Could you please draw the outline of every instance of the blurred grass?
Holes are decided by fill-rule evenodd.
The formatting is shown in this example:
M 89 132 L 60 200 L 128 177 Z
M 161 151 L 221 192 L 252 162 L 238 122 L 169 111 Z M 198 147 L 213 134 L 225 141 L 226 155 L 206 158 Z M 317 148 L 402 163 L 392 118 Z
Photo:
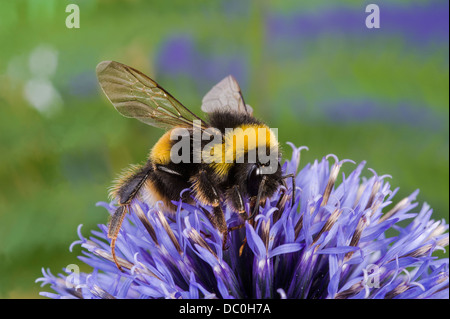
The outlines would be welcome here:
M 195 112 L 199 112 L 201 98 L 213 84 L 230 73 L 236 74 L 247 101 L 271 127 L 277 127 L 287 158 L 291 155 L 286 141 L 308 146 L 310 151 L 301 153 L 303 164 L 331 153 L 359 162 L 363 160 L 380 175 L 390 173 L 392 188 L 400 187 L 397 201 L 420 188 L 418 203 L 428 202 L 435 210 L 435 219 L 449 219 L 448 117 L 449 109 L 448 26 L 445 40 L 441 34 L 425 37 L 415 29 L 401 28 L 403 21 L 392 22 L 379 30 L 366 30 L 364 6 L 358 1 L 345 1 L 338 5 L 332 1 L 189 1 L 70 1 L 80 5 L 82 28 L 75 30 L 65 28 L 65 1 L 14 1 L 0 0 L 0 38 L 3 43 L 0 58 L 0 298 L 36 298 L 40 289 L 34 280 L 41 276 L 40 267 L 47 267 L 58 273 L 66 264 L 77 263 L 78 246 L 72 254 L 68 250 L 70 243 L 77 239 L 76 228 L 80 223 L 85 236 L 98 224 L 107 222 L 107 213 L 103 208 L 95 207 L 95 202 L 107 200 L 107 189 L 115 175 L 129 164 L 143 161 L 162 131 L 120 116 L 107 101 L 99 89 L 95 77 L 95 65 L 102 60 L 116 60 L 133 66 L 149 75 Z M 24 92 L 31 79 L 49 82 L 57 93 L 52 111 L 40 111 L 31 105 Z M 45 76 L 36 75 L 29 60 L 38 48 L 57 53 L 57 71 Z M 440 1 L 405 1 L 378 2 L 385 11 L 415 13 L 434 6 L 448 7 L 448 3 Z M 347 27 L 346 21 L 333 21 L 303 29 L 291 26 L 308 17 L 325 20 L 330 11 L 362 19 Z M 344 164 L 343 172 L 353 169 L 352 164 Z

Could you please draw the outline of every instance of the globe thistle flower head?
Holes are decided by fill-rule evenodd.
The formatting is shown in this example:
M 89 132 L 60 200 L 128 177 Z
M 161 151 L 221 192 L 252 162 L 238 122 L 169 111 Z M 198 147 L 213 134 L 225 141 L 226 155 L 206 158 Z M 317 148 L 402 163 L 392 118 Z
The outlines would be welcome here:
M 43 270 L 42 286 L 49 284 L 54 293 L 42 292 L 43 296 L 54 298 L 179 298 L 187 299 L 208 298 L 330 298 L 335 299 L 358 298 L 449 298 L 449 259 L 435 257 L 433 253 L 448 246 L 448 225 L 444 220 L 433 221 L 431 208 L 426 203 L 419 207 L 415 201 L 418 191 L 394 204 L 394 198 L 399 188 L 391 190 L 387 175 L 379 176 L 369 168 L 369 178 L 362 177 L 365 163 L 361 163 L 347 176 L 339 178 L 342 165 L 355 165 L 331 155 L 306 165 L 298 172 L 301 149 L 290 144 L 293 149 L 292 159 L 283 163 L 284 174 L 295 174 L 295 183 L 288 183 L 288 189 L 281 188 L 260 210 L 254 220 L 244 222 L 240 217 L 224 207 L 227 224 L 230 230 L 225 249 L 222 244 L 222 235 L 213 227 L 208 218 L 211 208 L 177 202 L 177 213 L 172 216 L 163 214 L 160 206 L 151 207 L 136 199 L 118 235 L 116 250 L 123 273 L 117 268 L 111 255 L 106 225 L 101 225 L 87 238 L 82 235 L 80 226 L 78 230 L 79 240 L 71 245 L 81 245 L 83 249 L 80 261 L 92 267 L 92 273 L 75 273 L 69 269 L 55 277 L 49 270 Z M 277 206 L 284 193 L 293 194 L 292 185 L 296 185 L 295 199 L 288 200 L 281 210 Z M 98 203 L 112 214 L 116 207 L 113 203 Z

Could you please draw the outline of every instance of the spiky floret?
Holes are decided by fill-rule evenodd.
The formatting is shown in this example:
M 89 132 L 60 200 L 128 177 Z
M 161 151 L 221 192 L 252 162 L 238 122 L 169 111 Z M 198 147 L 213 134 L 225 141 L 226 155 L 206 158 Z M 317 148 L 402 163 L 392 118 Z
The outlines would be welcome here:
M 170 217 L 163 214 L 158 205 L 151 207 L 140 201 L 134 202 L 121 230 L 117 242 L 117 253 L 124 272 L 120 272 L 113 262 L 107 239 L 107 226 L 99 225 L 100 231 L 93 231 L 91 238 L 84 238 L 79 227 L 80 240 L 74 243 L 84 247 L 81 261 L 93 267 L 92 274 L 80 273 L 75 284 L 73 274 L 68 270 L 57 278 L 48 271 L 43 270 L 44 277 L 37 280 L 52 287 L 54 293 L 43 292 L 42 295 L 54 298 L 316 298 L 374 298 L 440 298 L 449 299 L 449 259 L 436 256 L 435 252 L 448 246 L 448 225 L 444 220 L 436 221 L 432 219 L 432 211 L 426 203 L 419 208 L 415 201 L 418 191 L 393 204 L 398 189 L 391 189 L 386 176 L 379 176 L 373 171 L 368 178 L 362 177 L 365 162 L 361 163 L 347 176 L 343 175 L 339 184 L 339 171 L 344 162 L 337 159 L 331 164 L 327 158 L 308 164 L 297 173 L 301 149 L 294 148 L 292 160 L 283 164 L 283 172 L 296 174 L 297 191 L 293 205 L 288 201 L 283 211 L 278 211 L 276 205 L 283 191 L 278 191 L 261 209 L 253 222 L 245 222 L 244 227 L 230 233 L 227 249 L 223 250 L 221 233 L 213 227 L 208 217 L 211 207 L 200 204 L 191 205 L 176 201 L 177 214 Z M 225 215 L 228 227 L 232 227 L 243 223 L 239 216 L 226 208 Z M 114 203 L 100 203 L 111 213 L 117 208 Z

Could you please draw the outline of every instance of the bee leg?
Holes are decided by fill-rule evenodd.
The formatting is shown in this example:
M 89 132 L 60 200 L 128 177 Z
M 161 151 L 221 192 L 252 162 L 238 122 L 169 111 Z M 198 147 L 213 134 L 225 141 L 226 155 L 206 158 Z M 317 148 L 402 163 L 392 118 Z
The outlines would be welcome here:
M 243 198 L 238 185 L 235 185 L 229 190 L 227 198 L 228 197 L 230 202 L 230 206 L 237 210 L 239 214 L 244 221 L 248 219 L 248 215 L 246 210 L 245 207 Z M 229 232 L 240 229 L 241 228 L 245 226 L 245 222 L 242 223 L 236 226 L 230 227 L 228 229 Z
M 207 174 L 205 170 L 200 170 L 197 174 L 190 178 L 190 182 L 192 183 L 192 189 L 195 196 L 197 200 L 206 205 L 217 206 L 220 204 L 220 196 L 213 184 L 209 180 Z
M 255 206 L 252 213 L 250 217 L 248 217 L 249 220 L 253 219 L 255 216 L 259 211 L 260 204 L 262 191 L 263 191 L 267 176 L 265 175 L 264 175 L 260 183 L 258 190 L 257 198 L 255 204 Z
M 245 237 L 241 246 L 240 245 L 239 253 L 239 257 L 241 257 L 244 249 L 247 242 L 247 237 Z
M 119 231 L 121 227 L 124 218 L 127 212 L 127 206 L 125 205 L 123 206 L 119 206 L 111 217 L 108 228 L 108 238 L 111 238 L 111 242 L 110 244 L 112 257 L 118 269 L 123 272 L 123 270 L 118 261 L 117 257 L 115 253 L 115 246 Z
M 248 220 L 248 216 L 247 212 L 245 208 L 244 201 L 238 185 L 234 185 L 230 190 L 228 193 L 228 197 L 231 202 L 231 206 L 237 211 L 244 221 L 244 222 L 236 226 L 230 227 L 228 229 L 229 232 L 243 228 L 245 225 L 245 220 Z M 245 236 L 239 250 L 239 256 L 241 256 L 244 248 L 247 242 L 247 238 Z
M 219 230 L 222 234 L 223 235 L 222 246 L 223 250 L 227 250 L 226 244 L 228 237 L 228 229 L 223 211 L 220 205 L 216 205 L 218 206 L 213 207 L 213 213 L 214 213 L 213 217 L 214 221 L 213 224 L 215 228 Z
M 292 174 L 289 174 L 282 176 L 282 180 L 283 179 L 291 178 L 292 184 L 291 204 L 291 206 L 293 206 L 295 201 L 296 184 L 295 183 L 295 174 L 291 173 Z
M 236 226 L 230 227 L 228 229 L 229 232 L 240 229 L 245 226 L 245 222 Z
M 226 242 L 228 238 L 228 232 L 229 230 L 226 224 L 226 222 L 223 211 L 220 205 L 216 205 L 218 206 L 213 206 L 213 214 L 209 213 L 205 208 L 201 207 L 201 208 L 213 226 L 215 228 L 220 232 L 222 233 L 223 237 L 223 244 L 222 246 L 223 250 L 227 250 L 226 243 Z M 210 237 L 210 235 L 202 234 L 206 237 Z
M 202 203 L 213 207 L 213 214 L 209 214 L 207 215 L 209 219 L 212 224 L 218 231 L 222 233 L 223 237 L 223 246 L 225 249 L 225 244 L 227 240 L 228 236 L 228 230 L 224 214 L 222 209 L 220 205 L 220 196 L 217 190 L 208 178 L 207 174 L 205 170 L 200 170 L 197 174 L 193 176 L 190 180 L 192 184 L 192 189 L 194 193 L 196 198 Z
M 208 234 L 202 231 L 199 232 L 206 238 L 210 238 L 213 236 L 210 234 Z
M 293 206 L 295 201 L 295 187 L 296 189 L 295 182 L 295 175 L 293 174 L 288 174 L 286 175 L 281 177 L 283 185 L 286 189 L 283 194 L 280 198 L 276 206 L 280 212 L 284 209 L 284 208 L 288 198 L 288 188 L 285 179 L 290 178 L 292 178 L 292 187 L 291 202 L 291 206 Z
M 282 178 L 282 183 L 284 187 L 285 188 L 281 190 L 283 193 L 280 197 L 276 205 L 277 209 L 278 207 L 278 212 L 280 213 L 284 210 L 288 197 L 288 187 L 285 180 L 283 179 Z
M 252 225 L 253 219 L 259 212 L 259 210 L 261 199 L 261 197 L 267 177 L 265 174 L 262 178 L 262 179 L 258 188 L 257 198 L 256 199 L 252 214 L 247 219 Z M 240 248 L 239 251 L 239 256 L 241 256 L 244 248 L 247 242 L 247 237 L 245 237 L 243 243 Z
M 238 185 L 234 185 L 227 193 L 230 206 L 234 208 L 245 221 L 247 218 L 247 213 L 244 202 L 243 198 Z
M 146 165 L 137 171 L 135 174 L 128 177 L 126 179 L 118 189 L 116 195 L 119 201 L 119 206 L 111 217 L 108 227 L 108 238 L 112 238 L 110 244 L 112 257 L 118 269 L 123 272 L 123 270 L 118 261 L 118 259 L 115 253 L 115 246 L 118 235 L 125 216 L 129 210 L 131 202 L 136 196 L 149 175 L 152 171 L 151 165 Z

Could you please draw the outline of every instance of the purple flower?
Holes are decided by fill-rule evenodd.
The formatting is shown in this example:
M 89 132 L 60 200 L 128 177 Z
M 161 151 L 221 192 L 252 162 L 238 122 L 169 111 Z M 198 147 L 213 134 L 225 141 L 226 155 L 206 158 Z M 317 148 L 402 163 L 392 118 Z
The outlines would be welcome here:
M 62 274 L 55 276 L 43 269 L 43 277 L 36 280 L 50 285 L 54 292 L 40 292 L 44 296 L 55 298 L 334 298 L 449 298 L 449 258 L 439 258 L 432 254 L 448 245 L 448 225 L 444 220 L 438 221 L 431 219 L 432 210 L 426 203 L 419 207 L 414 201 L 418 191 L 394 204 L 393 199 L 399 188 L 392 190 L 386 176 L 378 176 L 371 168 L 367 178 L 361 176 L 365 163 L 361 163 L 347 176 L 343 175 L 341 183 L 337 183 L 340 167 L 349 160 L 339 161 L 333 154 L 307 165 L 297 173 L 301 148 L 296 148 L 291 144 L 293 151 L 292 159 L 284 163 L 283 170 L 287 173 L 295 173 L 297 189 L 293 206 L 288 202 L 282 212 L 276 208 L 282 189 L 262 208 L 253 222 L 245 222 L 244 227 L 230 232 L 227 250 L 223 250 L 221 235 L 210 223 L 202 208 L 179 202 L 176 216 L 164 215 L 158 206 L 151 208 L 139 201 L 134 201 L 132 213 L 127 215 L 116 244 L 116 251 L 124 272 L 119 271 L 112 260 L 106 225 L 102 225 L 86 239 L 81 233 L 81 224 L 77 231 L 81 240 L 74 242 L 84 248 L 80 261 L 94 268 L 91 273 L 80 273 L 71 264 Z M 226 223 L 231 227 L 244 223 L 237 214 L 233 214 L 225 207 Z M 114 203 L 99 203 L 112 214 L 115 208 Z

